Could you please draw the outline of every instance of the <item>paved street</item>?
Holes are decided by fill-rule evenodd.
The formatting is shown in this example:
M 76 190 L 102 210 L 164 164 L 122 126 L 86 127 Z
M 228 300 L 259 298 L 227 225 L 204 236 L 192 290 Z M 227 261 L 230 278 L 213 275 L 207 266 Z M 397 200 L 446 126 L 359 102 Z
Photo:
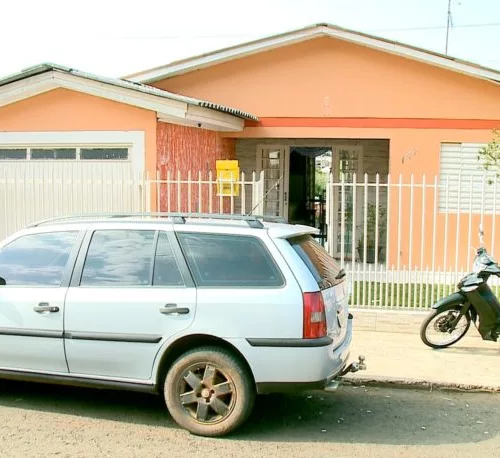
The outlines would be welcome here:
M 160 399 L 146 395 L 5 382 L 0 383 L 0 454 L 4 457 L 55 456 L 155 456 L 313 456 L 317 457 L 330 456 L 369 457 L 380 456 L 469 456 L 480 451 L 484 455 L 497 456 L 500 449 L 500 414 L 498 394 L 433 391 L 344 386 L 335 395 L 319 392 L 261 397 L 254 413 L 247 425 L 236 434 L 226 439 L 206 439 L 192 436 L 176 427 L 165 412 Z

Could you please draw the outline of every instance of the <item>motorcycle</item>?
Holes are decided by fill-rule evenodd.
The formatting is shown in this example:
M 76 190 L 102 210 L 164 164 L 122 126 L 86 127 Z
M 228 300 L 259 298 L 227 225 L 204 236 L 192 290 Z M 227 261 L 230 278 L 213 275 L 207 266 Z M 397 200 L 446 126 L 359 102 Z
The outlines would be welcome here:
M 473 321 L 483 340 L 494 341 L 496 342 L 500 334 L 500 304 L 487 282 L 492 275 L 500 276 L 500 266 L 488 253 L 484 245 L 484 235 L 481 225 L 479 231 L 480 245 L 476 252 L 472 272 L 463 277 L 457 285 L 458 291 L 440 300 L 433 305 L 430 313 L 421 325 L 420 336 L 423 343 L 433 348 L 443 348 L 453 345 L 465 336 Z

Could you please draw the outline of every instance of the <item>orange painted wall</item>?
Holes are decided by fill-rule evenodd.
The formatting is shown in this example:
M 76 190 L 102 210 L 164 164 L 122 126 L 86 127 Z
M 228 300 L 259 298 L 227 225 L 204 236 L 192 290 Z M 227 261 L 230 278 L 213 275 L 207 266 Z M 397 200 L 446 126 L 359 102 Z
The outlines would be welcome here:
M 157 86 L 168 90 L 225 104 L 251 112 L 261 118 L 261 123 L 248 123 L 243 133 L 225 134 L 229 137 L 294 138 L 390 138 L 390 170 L 392 174 L 407 173 L 435 175 L 439 170 L 439 150 L 441 142 L 482 142 L 491 140 L 491 128 L 500 125 L 500 85 L 383 52 L 325 37 L 319 38 L 250 56 L 157 82 Z M 410 153 L 414 157 L 404 165 L 402 159 Z
M 379 51 L 325 37 L 312 40 L 261 53 L 175 77 L 155 83 L 159 87 L 172 91 L 244 109 L 260 117 L 324 117 L 426 118 L 500 119 L 500 86 L 453 72 Z
M 149 172 L 154 175 L 156 168 L 156 113 L 116 102 L 77 92 L 64 89 L 57 89 L 46 93 L 0 108 L 0 131 L 20 132 L 25 131 L 56 131 L 115 130 L 140 130 L 145 131 L 146 167 Z
M 170 171 L 170 179 L 177 179 L 178 175 L 185 182 L 190 178 L 197 181 L 199 177 L 206 182 L 209 178 L 209 172 L 213 172 L 213 179 L 215 179 L 216 159 L 235 159 L 235 139 L 224 138 L 217 132 L 191 127 L 159 122 L 157 130 L 157 154 L 158 170 L 162 180 L 166 180 Z M 209 184 L 204 184 L 201 189 L 196 185 L 181 184 L 179 190 L 177 185 L 161 184 L 160 189 L 160 210 L 165 211 L 190 211 L 209 212 Z M 217 209 L 220 201 L 216 196 L 216 186 L 212 185 L 212 208 Z M 227 202 L 223 202 L 223 209 L 227 210 Z M 177 196 L 180 192 L 180 203 Z

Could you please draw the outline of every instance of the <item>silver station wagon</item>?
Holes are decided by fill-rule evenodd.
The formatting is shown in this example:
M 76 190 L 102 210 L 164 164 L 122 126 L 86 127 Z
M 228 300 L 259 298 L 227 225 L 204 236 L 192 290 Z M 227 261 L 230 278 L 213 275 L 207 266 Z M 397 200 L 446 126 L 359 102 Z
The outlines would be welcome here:
M 54 219 L 31 225 L 0 243 L 0 378 L 152 392 L 163 395 L 170 414 L 177 423 L 192 433 L 207 436 L 221 436 L 234 430 L 249 417 L 257 394 L 302 389 L 335 389 L 341 376 L 364 367 L 363 360 L 348 364 L 353 319 L 348 310 L 348 291 L 345 273 L 314 239 L 315 228 L 268 221 L 264 218 L 251 216 L 152 213 L 146 214 L 84 215 Z

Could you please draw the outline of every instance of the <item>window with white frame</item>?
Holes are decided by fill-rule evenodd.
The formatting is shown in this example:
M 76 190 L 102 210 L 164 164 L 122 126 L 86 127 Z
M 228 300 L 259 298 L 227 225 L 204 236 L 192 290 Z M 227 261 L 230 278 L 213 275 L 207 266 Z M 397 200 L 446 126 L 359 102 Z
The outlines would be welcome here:
M 0 160 L 34 160 L 60 160 L 93 161 L 129 160 L 129 148 L 120 146 L 111 146 L 69 147 L 56 145 L 58 146 L 28 147 L 4 147 L 0 146 Z
M 485 172 L 479 152 L 486 144 L 472 143 L 442 143 L 440 154 L 440 178 L 439 211 L 450 213 L 500 213 L 500 198 L 496 196 L 500 188 L 500 181 L 495 176 L 495 172 Z

